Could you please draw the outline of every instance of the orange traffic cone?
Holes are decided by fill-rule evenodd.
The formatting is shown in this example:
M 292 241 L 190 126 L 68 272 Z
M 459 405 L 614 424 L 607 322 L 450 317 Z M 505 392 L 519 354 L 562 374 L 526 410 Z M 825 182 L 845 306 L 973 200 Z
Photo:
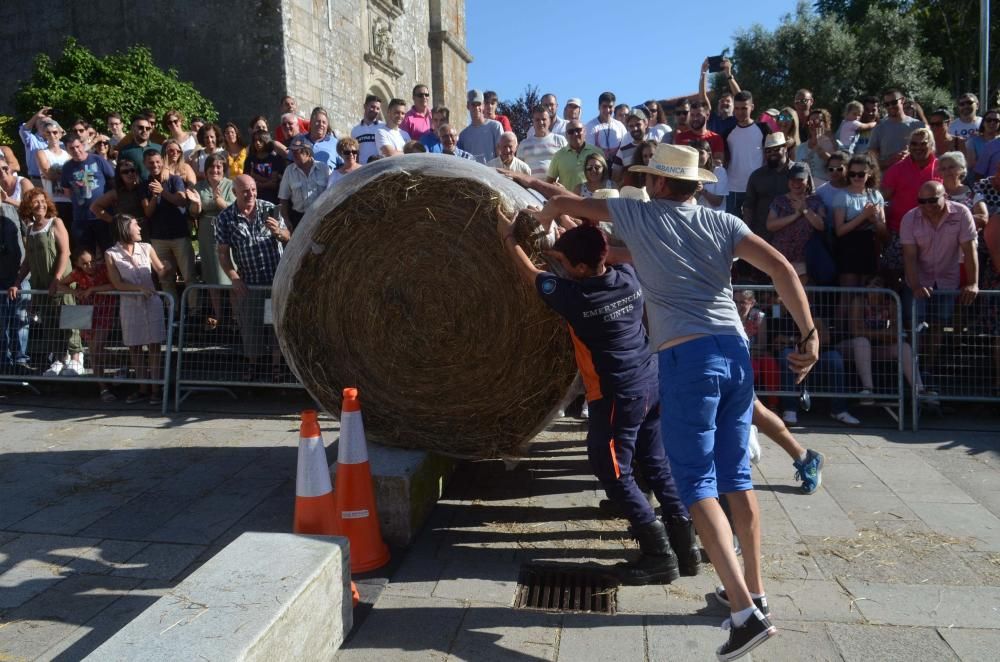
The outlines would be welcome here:
M 337 512 L 329 472 L 326 454 L 315 410 L 304 410 L 301 415 L 300 436 L 297 466 L 296 499 L 293 529 L 295 533 L 327 535 L 339 535 Z
M 335 498 L 340 534 L 346 536 L 350 541 L 352 572 L 366 572 L 381 567 L 389 561 L 390 555 L 381 535 L 362 419 L 357 388 L 346 388 L 343 392 L 343 402 L 341 418 L 341 432 L 338 454 Z

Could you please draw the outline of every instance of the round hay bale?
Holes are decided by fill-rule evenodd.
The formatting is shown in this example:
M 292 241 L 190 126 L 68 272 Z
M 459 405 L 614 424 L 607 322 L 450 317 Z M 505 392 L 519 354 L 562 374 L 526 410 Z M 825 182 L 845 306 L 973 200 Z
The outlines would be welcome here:
M 437 154 L 413 154 L 377 161 L 346 177 L 320 199 L 298 227 L 277 271 L 273 292 L 274 325 L 286 359 L 302 383 L 326 410 L 339 415 L 343 387 L 358 386 L 369 437 L 383 444 L 429 450 L 464 458 L 492 458 L 524 455 L 528 442 L 548 424 L 577 372 L 566 327 L 518 277 L 497 236 L 495 212 L 499 206 L 510 218 L 526 206 L 540 204 L 529 193 L 491 169 L 470 161 Z M 518 233 L 526 242 L 538 239 L 520 215 Z

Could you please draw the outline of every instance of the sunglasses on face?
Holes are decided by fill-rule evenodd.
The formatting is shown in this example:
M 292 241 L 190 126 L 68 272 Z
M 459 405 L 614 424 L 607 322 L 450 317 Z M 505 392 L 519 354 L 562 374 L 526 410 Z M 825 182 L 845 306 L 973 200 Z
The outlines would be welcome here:
M 108 141 L 98 141 L 96 144 L 96 146 L 110 146 L 110 142 Z
M 944 126 L 944 122 L 942 121 L 933 121 L 928 123 L 932 127 L 940 127 Z
M 120 171 L 120 174 L 124 176 L 127 175 L 136 174 L 138 170 L 132 169 L 124 169 Z
M 917 201 L 920 204 L 932 204 L 937 203 L 941 196 L 934 196 L 927 198 L 918 197 Z
M 777 153 L 781 151 L 785 147 L 779 146 L 775 147 L 769 147 L 764 149 L 764 153 L 766 154 L 773 153 Z
M 677 110 L 673 112 L 675 113 L 673 114 L 680 116 L 687 116 L 690 112 L 686 110 Z
M 423 98 L 430 97 L 430 93 L 426 92 L 421 93 L 420 91 L 413 96 L 417 97 L 421 97 Z
M 851 178 L 863 178 L 867 177 L 867 171 L 849 171 L 848 176 Z
M 359 152 L 358 150 L 344 150 L 340 153 L 343 155 L 352 155 L 356 156 L 360 153 Z
M 172 118 L 167 120 L 167 124 L 178 124 L 180 123 L 180 119 L 178 118 Z
M 600 172 L 604 170 L 603 166 L 597 165 L 591 165 L 593 166 L 588 166 L 584 169 L 589 172 Z
M 901 98 L 896 98 L 894 99 L 888 100 L 884 100 L 883 103 L 884 106 L 889 107 L 896 105 L 901 102 Z
M 912 141 L 909 143 L 911 147 L 927 147 L 929 143 L 925 141 L 919 142 Z
M 137 130 L 145 132 L 146 131 L 150 131 L 152 130 L 152 126 L 137 126 Z
M 787 122 L 792 120 L 791 116 L 784 114 L 780 114 L 777 119 L 782 122 Z
M 577 128 L 573 129 L 569 129 L 565 132 L 569 135 L 579 135 L 583 133 L 583 129 L 581 128 Z

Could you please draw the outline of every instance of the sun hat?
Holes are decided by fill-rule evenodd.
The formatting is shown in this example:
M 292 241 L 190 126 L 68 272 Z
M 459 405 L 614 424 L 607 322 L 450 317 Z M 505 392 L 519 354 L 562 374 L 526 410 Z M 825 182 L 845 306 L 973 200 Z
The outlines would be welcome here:
M 624 186 L 619 193 L 621 198 L 638 200 L 644 202 L 649 202 L 650 198 L 645 188 L 641 188 L 630 186 Z
M 618 190 L 610 188 L 604 188 L 596 190 L 592 194 L 592 199 L 616 199 L 620 197 Z
M 648 166 L 634 165 L 628 169 L 632 172 L 636 172 L 683 180 L 695 181 L 718 182 L 717 177 L 713 173 L 698 167 L 699 159 L 699 152 L 691 147 L 661 143 L 657 145 Z
M 778 131 L 767 135 L 764 144 L 764 149 L 769 149 L 775 147 L 782 147 L 787 145 L 787 140 L 783 132 Z

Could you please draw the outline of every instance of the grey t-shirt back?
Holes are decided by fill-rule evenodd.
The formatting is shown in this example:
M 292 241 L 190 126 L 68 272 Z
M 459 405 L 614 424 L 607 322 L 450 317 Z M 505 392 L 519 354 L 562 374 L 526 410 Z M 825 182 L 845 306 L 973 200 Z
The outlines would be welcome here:
M 629 199 L 613 199 L 607 201 L 617 235 L 624 241 L 631 252 L 639 279 L 645 292 L 650 330 L 651 350 L 655 351 L 664 342 L 678 337 L 697 334 L 746 336 L 734 300 L 730 273 L 735 248 L 740 241 L 752 233 L 747 225 L 736 216 L 704 207 L 656 200 L 647 203 Z

